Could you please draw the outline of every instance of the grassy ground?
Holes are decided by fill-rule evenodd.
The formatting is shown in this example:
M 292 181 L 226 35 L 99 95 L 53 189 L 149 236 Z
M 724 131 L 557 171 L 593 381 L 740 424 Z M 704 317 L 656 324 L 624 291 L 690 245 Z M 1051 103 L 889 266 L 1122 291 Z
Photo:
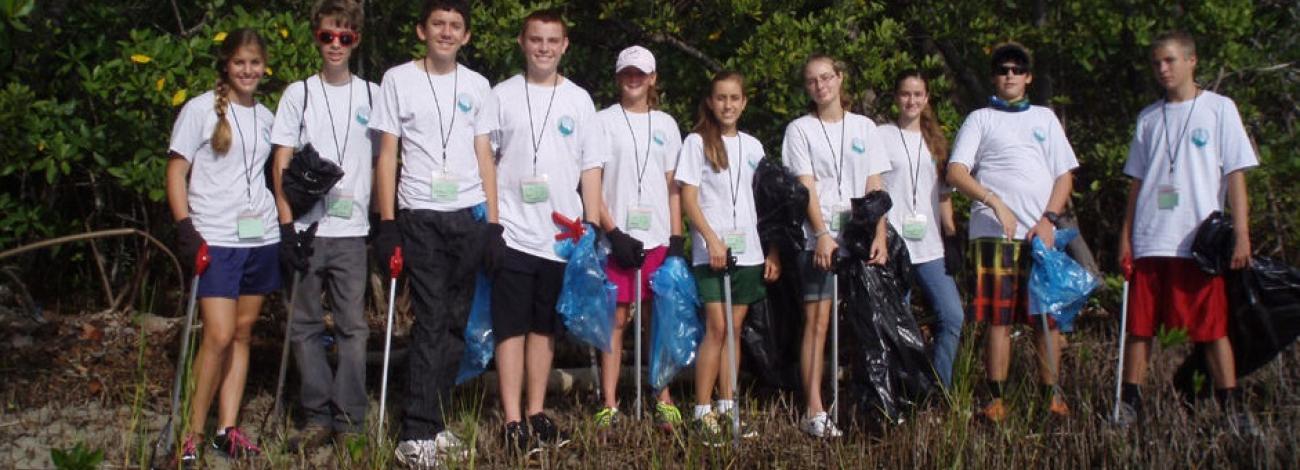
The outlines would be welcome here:
M 958 361 L 953 391 L 931 406 L 914 412 L 905 423 L 876 432 L 865 431 L 863 416 L 841 416 L 850 434 L 836 441 L 813 440 L 795 428 L 802 400 L 794 393 L 767 391 L 749 381 L 742 414 L 761 437 L 743 442 L 740 450 L 707 448 L 689 437 L 662 434 L 648 421 L 625 420 L 608 433 L 599 433 L 589 422 L 596 401 L 588 391 L 552 395 L 547 406 L 560 426 L 575 433 L 572 445 L 528 462 L 513 459 L 504 452 L 499 433 L 502 423 L 494 393 L 473 382 L 458 390 L 459 407 L 451 428 L 477 445 L 473 460 L 452 468 L 987 468 L 1035 466 L 1102 467 L 1205 467 L 1300 468 L 1300 438 L 1295 425 L 1300 422 L 1299 353 L 1293 350 L 1245 381 L 1250 407 L 1263 432 L 1262 438 L 1237 438 L 1222 425 L 1222 415 L 1210 400 L 1191 410 L 1180 405 L 1167 379 L 1191 347 L 1182 344 L 1158 348 L 1153 361 L 1153 383 L 1147 389 L 1148 421 L 1128 430 L 1112 429 L 1104 421 L 1112 403 L 1115 346 L 1110 319 L 1094 318 L 1084 322 L 1067 344 L 1062 385 L 1074 412 L 1068 420 L 1049 420 L 1038 396 L 1029 330 L 1014 339 L 1015 356 L 1008 393 L 1012 412 L 1009 420 L 996 426 L 973 419 L 973 410 L 983 399 L 977 337 L 968 329 Z M 67 449 L 77 442 L 106 451 L 106 462 L 113 467 L 140 467 L 145 450 L 162 422 L 170 371 L 165 355 L 145 344 L 145 356 L 132 356 L 139 335 L 131 330 L 106 327 L 98 341 L 111 345 L 117 335 L 126 345 L 118 352 L 109 347 L 98 355 L 126 354 L 125 372 L 94 379 L 102 383 L 97 394 L 76 394 L 52 384 L 81 383 L 89 372 L 82 363 L 53 362 L 42 370 L 17 369 L 19 362 L 39 359 L 6 350 L 4 364 L 8 385 L 0 385 L 6 403 L 0 414 L 0 468 L 48 468 L 50 448 Z M 349 449 L 324 448 L 310 455 L 288 454 L 282 446 L 284 432 L 255 429 L 270 404 L 278 346 L 272 338 L 263 338 L 254 357 L 271 358 L 255 362 L 242 421 L 268 452 L 263 458 L 238 468 L 391 468 L 392 443 L 362 442 Z M 75 338 L 60 342 L 68 352 L 87 341 L 84 325 L 68 324 L 59 330 Z M 683 386 L 673 390 L 685 413 L 689 413 L 690 392 Z M 232 468 L 232 464 L 212 454 L 206 461 L 213 468 Z M 630 409 L 631 389 L 622 391 L 624 407 Z M 396 408 L 402 398 L 390 396 L 390 409 Z M 378 370 L 371 372 L 376 396 Z

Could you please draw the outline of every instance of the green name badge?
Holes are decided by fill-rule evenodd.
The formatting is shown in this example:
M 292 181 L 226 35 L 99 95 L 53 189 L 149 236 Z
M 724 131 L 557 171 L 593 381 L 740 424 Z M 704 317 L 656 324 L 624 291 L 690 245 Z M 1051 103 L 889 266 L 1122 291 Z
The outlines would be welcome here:
M 456 202 L 460 191 L 459 182 L 452 177 L 445 175 L 436 175 L 432 178 L 431 187 L 431 192 L 433 200 L 437 202 Z
M 524 202 L 528 204 L 536 204 L 546 202 L 549 198 L 549 186 L 546 175 L 524 179 L 521 184 L 521 190 Z
M 350 194 L 334 194 L 328 199 L 327 214 L 331 217 L 345 219 L 349 219 L 353 216 L 354 200 Z
M 263 237 L 265 232 L 263 221 L 259 215 L 249 212 L 245 212 L 238 217 L 237 222 L 237 226 L 238 238 L 245 240 L 254 239 L 259 239 Z
M 647 207 L 640 207 L 638 206 L 629 208 L 627 219 L 627 227 L 631 230 L 637 230 L 646 231 L 650 230 L 652 221 L 652 210 Z
M 836 204 L 832 209 L 829 225 L 830 225 L 829 229 L 834 232 L 839 232 L 847 224 L 851 214 L 850 210 L 847 206 L 840 204 Z
M 928 218 L 923 214 L 912 214 L 904 217 L 903 225 L 902 236 L 909 240 L 920 240 L 924 237 L 928 224 Z
M 733 255 L 739 255 L 744 253 L 746 248 L 746 237 L 744 233 L 736 231 L 738 232 L 730 232 L 724 235 L 724 240 L 726 245 L 731 251 Z
M 1172 210 L 1179 204 L 1179 194 L 1177 188 L 1171 185 L 1162 185 L 1158 188 L 1157 199 L 1158 209 L 1163 210 Z

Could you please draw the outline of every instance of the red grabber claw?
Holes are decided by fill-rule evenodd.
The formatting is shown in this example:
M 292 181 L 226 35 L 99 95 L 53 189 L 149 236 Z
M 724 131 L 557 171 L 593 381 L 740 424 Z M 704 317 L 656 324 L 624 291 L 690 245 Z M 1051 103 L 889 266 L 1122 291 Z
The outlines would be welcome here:
M 210 263 L 209 248 L 206 242 L 201 244 L 196 254 L 195 263 L 195 273 L 199 275 L 203 274 Z
M 401 246 L 395 247 L 394 251 L 389 261 L 390 273 L 390 277 L 394 279 L 400 276 L 403 266 L 403 257 Z
M 553 222 L 562 227 L 561 232 L 555 235 L 555 240 L 560 241 L 566 239 L 571 239 L 576 243 L 585 235 L 585 229 L 580 218 L 569 219 L 558 212 L 552 212 L 552 218 Z

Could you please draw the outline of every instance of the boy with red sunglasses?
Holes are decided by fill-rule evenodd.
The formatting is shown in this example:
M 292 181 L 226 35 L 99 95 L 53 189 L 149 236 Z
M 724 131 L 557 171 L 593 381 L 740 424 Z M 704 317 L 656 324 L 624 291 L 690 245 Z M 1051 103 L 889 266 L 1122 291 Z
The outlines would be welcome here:
M 470 446 L 446 428 L 446 417 L 452 414 L 451 392 L 465 344 L 462 333 L 466 325 L 475 286 L 474 277 L 484 258 L 504 249 L 503 229 L 497 222 L 496 169 L 489 134 L 497 129 L 497 104 L 487 78 L 457 62 L 458 50 L 470 41 L 470 11 L 466 2 L 453 0 L 425 0 L 415 32 L 427 48 L 425 57 L 395 66 L 385 73 L 371 128 L 382 133 L 375 183 L 380 220 L 374 245 L 378 263 L 384 267 L 397 248 L 402 247 L 413 300 L 414 319 L 408 351 L 406 393 L 399 442 L 395 450 L 397 461 L 410 468 L 438 468 L 447 461 L 468 458 Z M 399 179 L 397 155 L 400 143 L 402 153 Z
M 377 152 L 377 138 L 368 130 L 371 96 L 379 91 L 377 86 L 350 73 L 349 59 L 359 41 L 364 12 L 356 0 L 324 0 L 317 4 L 311 16 L 313 35 L 322 58 L 322 70 L 306 79 L 291 83 L 282 94 L 271 133 L 276 169 L 272 174 L 279 213 L 282 266 L 299 274 L 294 300 L 290 341 L 300 376 L 300 404 L 305 413 L 305 428 L 289 442 L 292 448 L 309 451 L 332 438 L 341 442 L 364 431 L 368 400 L 365 389 L 366 343 L 370 332 L 364 316 L 367 235 L 373 159 Z M 311 144 L 321 158 L 339 165 L 345 173 L 327 196 L 304 214 L 292 214 L 282 186 L 283 174 L 297 149 Z M 322 294 L 329 294 L 338 359 L 337 367 L 331 370 L 323 343 L 326 332 Z M 312 242 L 298 232 L 316 224 L 317 238 Z

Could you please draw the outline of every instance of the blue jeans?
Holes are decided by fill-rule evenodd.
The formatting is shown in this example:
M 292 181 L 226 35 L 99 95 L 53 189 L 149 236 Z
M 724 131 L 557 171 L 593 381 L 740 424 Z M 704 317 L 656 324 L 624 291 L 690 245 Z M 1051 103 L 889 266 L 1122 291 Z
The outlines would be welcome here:
M 913 265 L 914 277 L 931 306 L 935 309 L 938 319 L 932 351 L 932 365 L 945 387 L 951 386 L 952 369 L 960 338 L 964 316 L 961 298 L 953 278 L 946 273 L 943 258 Z

